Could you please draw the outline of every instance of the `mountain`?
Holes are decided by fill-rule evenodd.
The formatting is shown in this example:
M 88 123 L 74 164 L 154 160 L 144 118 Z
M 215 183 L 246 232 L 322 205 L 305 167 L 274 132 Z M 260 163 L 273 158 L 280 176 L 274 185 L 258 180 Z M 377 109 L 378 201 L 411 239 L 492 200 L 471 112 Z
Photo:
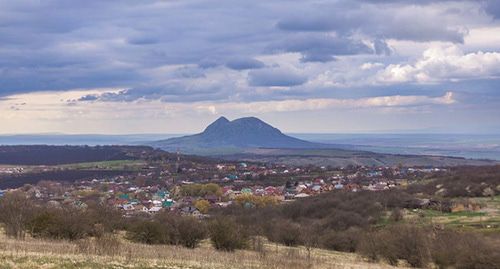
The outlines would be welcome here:
M 377 153 L 350 149 L 348 145 L 315 143 L 288 136 L 277 129 L 257 118 L 253 117 L 242 118 L 231 121 L 224 117 L 220 117 L 206 128 L 203 132 L 198 134 L 168 139 L 149 143 L 148 145 L 171 152 L 179 150 L 183 153 L 216 157 L 236 161 L 251 161 L 269 163 L 282 163 L 296 165 L 310 165 L 344 167 L 348 165 L 381 166 L 395 166 L 400 164 L 418 166 L 430 166 L 437 167 L 463 165 L 488 165 L 499 164 L 495 161 L 485 160 L 475 160 L 453 157 L 421 155 L 408 155 Z
M 276 128 L 255 117 L 247 117 L 238 119 L 231 121 L 224 117 L 220 117 L 206 128 L 203 132 L 198 134 L 175 138 L 171 138 L 153 143 L 153 145 L 166 150 L 179 149 L 189 152 L 199 151 L 201 149 L 231 149 L 254 148 L 314 148 L 323 147 L 323 144 L 315 143 L 291 137 L 284 134 Z

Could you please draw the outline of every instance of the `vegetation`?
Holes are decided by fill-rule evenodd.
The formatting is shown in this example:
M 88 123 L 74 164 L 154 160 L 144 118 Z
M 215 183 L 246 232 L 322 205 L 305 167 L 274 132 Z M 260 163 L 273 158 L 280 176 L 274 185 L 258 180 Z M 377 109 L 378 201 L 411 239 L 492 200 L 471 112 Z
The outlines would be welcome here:
M 52 165 L 100 161 L 121 160 L 126 160 L 137 159 L 143 150 L 152 150 L 151 148 L 145 147 L 119 146 L 97 146 L 93 147 L 87 146 L 52 146 L 41 145 L 37 146 L 0 146 L 0 164 L 30 165 Z
M 498 188 L 499 184 L 500 170 L 500 166 L 496 165 L 497 166 L 463 166 L 452 168 L 450 172 L 446 173 L 439 173 L 433 176 L 433 180 L 420 184 L 413 184 L 409 187 L 408 191 L 412 193 L 425 193 L 429 195 L 437 195 L 445 197 L 491 197 L 500 191 Z
M 180 216 L 169 213 L 161 213 L 152 220 L 146 219 L 135 219 L 128 230 L 128 238 L 133 241 L 148 244 L 162 244 L 181 245 L 188 248 L 195 248 L 207 235 L 205 224 L 195 218 L 187 216 Z
M 222 194 L 221 190 L 218 184 L 210 183 L 208 184 L 199 184 L 183 185 L 181 188 L 181 194 L 182 196 L 186 196 L 203 197 L 207 195 L 212 195 L 221 196 Z
M 241 194 L 229 208 L 213 209 L 207 200 L 199 199 L 194 204 L 202 212 L 211 214 L 208 220 L 166 212 L 125 217 L 115 209 L 89 200 L 85 206 L 77 204 L 36 204 L 28 198 L 22 188 L 18 191 L 8 192 L 0 199 L 0 220 L 5 234 L 10 238 L 29 240 L 64 240 L 79 250 L 73 252 L 107 256 L 124 255 L 118 252 L 131 245 L 152 249 L 161 248 L 174 248 L 205 249 L 210 245 L 221 252 L 238 253 L 252 251 L 263 258 L 269 255 L 270 241 L 277 247 L 288 247 L 290 257 L 295 257 L 294 251 L 303 251 L 303 258 L 308 264 L 300 263 L 305 267 L 316 262 L 317 254 L 326 251 L 339 251 L 358 254 L 368 260 L 387 263 L 394 266 L 407 265 L 414 267 L 465 268 L 496 268 L 500 261 L 497 251 L 500 240 L 499 231 L 500 196 L 485 195 L 484 189 L 498 185 L 497 172 L 488 168 L 476 175 L 468 174 L 469 183 L 456 172 L 463 168 L 457 168 L 449 174 L 437 174 L 415 187 L 411 186 L 408 190 L 391 190 L 376 192 L 365 191 L 355 192 L 333 191 L 287 203 L 278 203 L 272 198 Z M 220 192 L 220 187 L 214 184 L 194 184 L 184 186 L 180 191 L 187 195 L 199 196 L 216 195 Z M 455 180 L 466 190 L 483 187 L 482 191 L 467 191 L 468 195 L 477 197 L 454 197 L 451 192 L 444 191 L 431 195 L 427 191 L 445 188 Z M 488 206 L 487 210 L 456 210 L 456 204 L 481 207 Z M 3 247 L 0 242 L 0 260 Z M 93 196 L 82 192 L 81 196 Z
M 43 172 L 31 173 L 27 173 L 11 175 L 4 175 L 0 176 L 0 189 L 13 188 L 18 188 L 23 186 L 27 184 L 36 184 L 41 181 L 48 180 L 63 182 L 74 182 L 80 180 L 97 178 L 118 176 L 119 175 L 127 175 L 132 171 L 124 170 L 110 170 L 94 169 L 86 170 L 80 169 L 78 170 L 64 170 Z
M 6 235 L 14 237 L 18 239 L 24 239 L 26 232 L 27 224 L 32 217 L 34 212 L 32 203 L 26 196 L 23 192 L 18 191 L 14 192 L 8 193 L 0 200 L 0 222 L 4 223 Z
M 338 268 L 358 268 L 387 269 L 391 266 L 376 264 L 370 264 L 364 261 L 356 254 L 341 253 L 318 249 L 314 250 L 310 258 L 308 258 L 306 249 L 271 245 L 264 240 L 260 252 L 249 250 L 238 250 L 233 252 L 217 251 L 207 242 L 202 242 L 198 248 L 192 249 L 169 245 L 145 245 L 126 241 L 118 235 L 106 243 L 98 242 L 98 240 L 88 239 L 76 241 L 59 241 L 28 238 L 24 240 L 18 240 L 7 238 L 0 231 L 0 268 L 32 269 L 39 268 L 53 269 L 100 268 L 112 269 L 123 268 L 137 269 L 156 268 L 198 269 L 202 268 L 225 269 L 269 268 L 276 269 L 297 269 L 308 268 L 315 269 Z
M 233 251 L 237 249 L 242 249 L 247 247 L 248 241 L 248 235 L 242 226 L 238 224 L 229 218 L 219 217 L 212 221 L 209 225 L 209 230 L 211 242 L 215 249 L 219 250 L 228 251 Z

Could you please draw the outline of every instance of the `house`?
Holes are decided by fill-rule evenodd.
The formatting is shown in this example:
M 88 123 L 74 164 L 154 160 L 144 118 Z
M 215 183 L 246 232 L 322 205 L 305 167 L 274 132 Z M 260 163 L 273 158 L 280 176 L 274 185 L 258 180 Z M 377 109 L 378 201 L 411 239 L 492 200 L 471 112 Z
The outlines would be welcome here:
M 127 211 L 131 211 L 135 210 L 135 209 L 134 205 L 128 204 L 124 204 L 121 206 L 123 210 Z
M 188 215 L 198 216 L 202 214 L 201 213 L 196 207 L 192 206 L 187 206 L 182 208 L 181 209 L 181 214 Z
M 172 199 L 166 199 L 166 200 L 162 202 L 162 207 L 167 208 L 169 208 L 173 206 L 174 202 Z
M 295 194 L 294 198 L 300 198 L 298 199 L 302 198 L 305 198 L 311 196 L 308 194 L 304 193 L 300 193 L 296 195 Z
M 241 194 L 253 194 L 253 193 L 252 189 L 248 188 L 242 188 L 241 190 Z
M 151 207 L 148 211 L 150 213 L 157 213 L 163 208 L 159 206 L 155 206 Z
M 318 185 L 313 185 L 311 188 L 312 191 L 315 192 L 320 192 L 322 190 L 322 186 Z
M 213 195 L 207 195 L 203 198 L 212 204 L 217 202 L 220 199 L 217 196 L 212 194 Z
M 230 202 L 220 202 L 216 203 L 217 206 L 221 208 L 225 208 L 231 205 L 232 203 L 232 201 L 228 201 Z

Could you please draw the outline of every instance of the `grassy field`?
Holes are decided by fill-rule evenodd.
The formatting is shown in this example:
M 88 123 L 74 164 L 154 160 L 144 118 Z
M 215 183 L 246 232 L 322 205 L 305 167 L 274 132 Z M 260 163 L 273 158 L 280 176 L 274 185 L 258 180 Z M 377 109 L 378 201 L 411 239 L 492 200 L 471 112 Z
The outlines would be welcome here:
M 57 166 L 61 168 L 74 169 L 94 169 L 99 168 L 97 169 L 114 170 L 125 170 L 125 168 L 129 168 L 127 170 L 139 169 L 146 165 L 146 162 L 141 160 L 115 160 L 111 161 L 92 162 L 61 165 Z
M 492 198 L 471 198 L 470 200 L 482 205 L 482 209 L 475 211 L 468 211 L 452 212 L 448 213 L 435 210 L 426 209 L 414 210 L 410 210 L 406 211 L 405 219 L 410 221 L 417 220 L 427 223 L 436 224 L 440 224 L 449 227 L 468 230 L 475 230 L 485 232 L 500 232 L 500 195 Z
M 10 165 L 0 164 L 0 168 L 9 168 L 20 167 L 24 169 L 23 173 L 37 172 L 41 169 L 55 170 L 56 169 L 73 169 L 71 170 L 79 169 L 83 170 L 88 169 L 113 170 L 138 170 L 148 164 L 142 160 L 114 160 L 112 161 L 90 162 L 78 163 L 59 165 L 41 165 L 43 166 L 35 165 Z
M 3 234 L 0 238 L 0 269 L 14 268 L 18 269 L 44 268 L 48 269 L 63 268 L 71 269 L 76 268 L 173 268 L 180 269 L 211 268 L 215 269 L 244 268 L 285 268 L 289 269 L 316 268 L 347 268 L 351 269 L 364 268 L 380 269 L 385 268 L 395 268 L 388 265 L 382 264 L 368 263 L 357 255 L 316 249 L 312 250 L 310 259 L 305 248 L 292 248 L 265 243 L 263 250 L 257 251 L 244 250 L 231 253 L 215 251 L 208 242 L 204 242 L 201 247 L 193 250 L 174 246 L 154 246 L 131 243 L 123 240 L 119 244 L 112 247 L 103 248 L 92 240 L 78 242 L 54 241 L 27 239 L 22 241 L 6 238 Z

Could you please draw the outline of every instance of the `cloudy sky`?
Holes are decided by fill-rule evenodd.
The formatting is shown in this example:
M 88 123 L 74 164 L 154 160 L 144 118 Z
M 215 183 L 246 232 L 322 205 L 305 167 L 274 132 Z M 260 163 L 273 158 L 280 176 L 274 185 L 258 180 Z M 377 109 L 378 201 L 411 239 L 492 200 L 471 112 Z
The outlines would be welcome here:
M 244 116 L 257 116 L 287 132 L 340 132 L 417 132 L 500 133 L 500 1 L 490 0 L 439 1 L 425 0 L 275 0 L 257 1 L 235 0 L 124 0 L 120 1 L 102 0 L 71 1 L 59 0 L 0 0 L 0 133 L 100 133 L 107 134 L 130 133 L 190 133 L 200 131 L 211 121 L 223 115 L 231 119 Z

